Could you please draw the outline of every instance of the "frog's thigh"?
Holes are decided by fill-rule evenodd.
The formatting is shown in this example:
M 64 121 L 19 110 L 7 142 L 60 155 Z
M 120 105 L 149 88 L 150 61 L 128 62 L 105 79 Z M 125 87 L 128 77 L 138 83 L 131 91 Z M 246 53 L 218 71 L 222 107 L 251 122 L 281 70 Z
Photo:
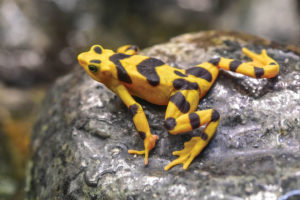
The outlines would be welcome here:
M 196 90 L 177 90 L 171 95 L 170 100 L 168 104 L 165 116 L 165 127 L 166 127 L 168 131 L 176 129 L 180 127 L 181 130 L 183 127 L 187 127 L 189 126 L 189 122 L 188 120 L 184 118 L 183 120 L 177 121 L 182 116 L 188 115 L 189 113 L 194 112 L 197 108 L 199 100 L 199 92 Z
M 171 97 L 167 109 L 165 117 L 165 126 L 168 131 L 172 134 L 177 134 L 190 131 L 199 127 L 205 124 L 209 124 L 206 128 L 210 134 L 207 134 L 211 137 L 215 131 L 219 121 L 220 116 L 218 112 L 213 109 L 209 109 L 196 111 L 199 99 L 199 95 L 197 91 L 193 90 L 184 90 L 182 91 L 178 91 L 174 93 Z

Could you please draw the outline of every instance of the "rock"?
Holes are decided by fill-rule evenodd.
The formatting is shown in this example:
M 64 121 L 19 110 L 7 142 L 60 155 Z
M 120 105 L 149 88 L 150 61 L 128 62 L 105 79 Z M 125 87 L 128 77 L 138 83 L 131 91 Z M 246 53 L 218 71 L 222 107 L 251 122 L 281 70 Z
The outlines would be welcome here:
M 18 183 L 15 176 L 12 175 L 14 175 L 13 166 L 11 162 L 11 155 L 9 151 L 8 152 L 8 147 L 7 140 L 4 134 L 0 128 L 0 199 L 12 199 L 18 188 Z
M 138 99 L 144 109 L 152 131 L 160 137 L 156 147 L 150 154 L 149 165 L 144 167 L 144 156 L 134 156 L 127 153 L 128 148 L 143 149 L 143 144 L 135 128 L 128 110 L 118 97 L 102 85 L 94 81 L 78 66 L 71 74 L 59 79 L 49 92 L 44 102 L 32 136 L 32 158 L 30 164 L 31 168 L 27 176 L 27 199 L 205 199 L 264 199 L 268 198 L 273 199 L 300 187 L 300 122 L 299 118 L 300 104 L 299 98 L 300 82 L 300 64 L 299 49 L 291 46 L 280 45 L 252 36 L 231 32 L 218 32 L 212 31 L 183 35 L 172 39 L 167 43 L 154 46 L 143 51 L 142 54 L 156 57 L 173 66 L 187 68 L 216 56 L 221 56 L 245 60 L 249 59 L 241 53 L 241 48 L 245 46 L 257 52 L 264 48 L 281 66 L 279 77 L 271 79 L 254 79 L 230 72 L 221 71 L 216 83 L 206 97 L 200 101 L 199 109 L 214 108 L 221 113 L 221 122 L 213 139 L 204 151 L 194 161 L 186 172 L 179 165 L 166 172 L 162 168 L 175 158 L 171 151 L 183 149 L 183 143 L 193 135 L 199 135 L 199 130 L 176 136 L 171 135 L 163 128 L 164 106 L 156 106 Z

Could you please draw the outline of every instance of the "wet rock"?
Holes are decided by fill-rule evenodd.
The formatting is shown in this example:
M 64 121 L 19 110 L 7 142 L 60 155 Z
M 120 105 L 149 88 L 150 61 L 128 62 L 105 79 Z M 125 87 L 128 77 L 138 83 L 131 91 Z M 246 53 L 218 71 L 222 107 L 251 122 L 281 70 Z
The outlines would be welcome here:
M 200 101 L 199 109 L 214 108 L 221 113 L 221 122 L 213 139 L 204 151 L 197 157 L 186 172 L 179 165 L 166 172 L 162 168 L 175 158 L 171 151 L 183 149 L 183 143 L 190 139 L 191 135 L 199 135 L 199 130 L 176 136 L 169 135 L 163 127 L 164 106 L 156 106 L 138 99 L 145 111 L 152 131 L 160 137 L 156 147 L 150 154 L 149 166 L 144 167 L 144 156 L 134 156 L 127 153 L 128 148 L 143 149 L 143 144 L 135 128 L 128 110 L 118 97 L 102 85 L 92 80 L 79 66 L 75 68 L 74 72 L 58 80 L 49 92 L 45 100 L 32 136 L 32 153 L 31 168 L 27 176 L 27 199 L 150 199 L 154 198 L 165 199 L 238 199 L 253 198 L 264 199 L 268 198 L 275 199 L 281 195 L 300 187 L 300 122 L 299 118 L 300 106 L 299 96 L 300 82 L 300 65 L 299 48 L 280 45 L 255 37 L 231 32 L 202 32 L 193 34 L 187 34 L 172 39 L 167 43 L 154 46 L 143 51 L 142 54 L 156 57 L 173 66 L 187 68 L 216 56 L 222 56 L 244 60 L 248 59 L 241 52 L 241 47 L 247 47 L 257 52 L 264 48 L 281 65 L 280 75 L 272 79 L 254 79 L 230 72 L 221 71 L 215 85 L 204 99 Z

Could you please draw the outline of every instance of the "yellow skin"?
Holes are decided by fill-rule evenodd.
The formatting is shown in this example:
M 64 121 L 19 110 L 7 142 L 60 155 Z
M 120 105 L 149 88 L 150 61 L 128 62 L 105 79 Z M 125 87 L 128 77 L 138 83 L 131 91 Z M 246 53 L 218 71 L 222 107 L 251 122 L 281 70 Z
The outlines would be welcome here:
M 134 123 L 139 134 L 144 141 L 145 150 L 128 150 L 130 154 L 145 154 L 145 165 L 148 165 L 148 159 L 149 151 L 154 148 L 159 136 L 151 134 L 147 119 L 141 106 L 135 100 L 132 96 L 136 96 L 144 99 L 154 104 L 163 105 L 167 105 L 165 117 L 165 126 L 169 132 L 174 135 L 192 130 L 206 124 L 206 126 L 201 136 L 194 137 L 189 141 L 184 144 L 184 150 L 172 152 L 179 157 L 167 165 L 164 169 L 168 170 L 172 167 L 179 164 L 183 164 L 183 168 L 187 169 L 190 164 L 209 142 L 213 136 L 219 123 L 220 117 L 218 112 L 213 109 L 201 110 L 197 110 L 198 102 L 209 90 L 218 76 L 219 68 L 232 71 L 256 78 L 271 78 L 277 75 L 279 71 L 279 67 L 278 63 L 268 56 L 265 49 L 261 54 L 256 54 L 245 48 L 241 50 L 254 61 L 242 63 L 236 60 L 224 58 L 216 58 L 186 70 L 174 68 L 165 64 L 160 60 L 141 55 L 137 55 L 138 48 L 133 45 L 126 45 L 119 48 L 116 52 L 106 49 L 99 45 L 94 45 L 88 52 L 84 52 L 78 55 L 78 60 L 80 64 L 89 75 L 95 80 L 102 83 L 118 95 L 126 105 L 132 114 Z

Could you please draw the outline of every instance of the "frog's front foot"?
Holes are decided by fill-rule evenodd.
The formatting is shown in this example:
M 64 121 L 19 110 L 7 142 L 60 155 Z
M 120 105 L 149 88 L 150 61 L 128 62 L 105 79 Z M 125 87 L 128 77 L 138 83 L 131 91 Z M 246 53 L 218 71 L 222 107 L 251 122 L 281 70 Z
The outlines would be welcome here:
M 202 150 L 205 146 L 205 145 L 201 137 L 194 137 L 189 141 L 184 143 L 184 149 L 179 151 L 174 151 L 173 154 L 180 157 L 176 159 L 167 165 L 166 165 L 164 169 L 167 171 L 168 170 L 174 166 L 176 165 L 183 164 L 183 169 L 186 170 L 197 155 L 199 155 Z
M 143 134 L 142 136 L 140 132 L 141 137 L 144 139 L 144 144 L 145 150 L 140 150 L 142 151 L 136 150 L 128 150 L 128 153 L 131 154 L 136 154 L 141 155 L 145 154 L 145 165 L 149 164 L 148 163 L 148 159 L 150 150 L 152 150 L 155 146 L 156 140 L 160 139 L 159 138 L 157 135 L 147 134 L 141 133 Z

